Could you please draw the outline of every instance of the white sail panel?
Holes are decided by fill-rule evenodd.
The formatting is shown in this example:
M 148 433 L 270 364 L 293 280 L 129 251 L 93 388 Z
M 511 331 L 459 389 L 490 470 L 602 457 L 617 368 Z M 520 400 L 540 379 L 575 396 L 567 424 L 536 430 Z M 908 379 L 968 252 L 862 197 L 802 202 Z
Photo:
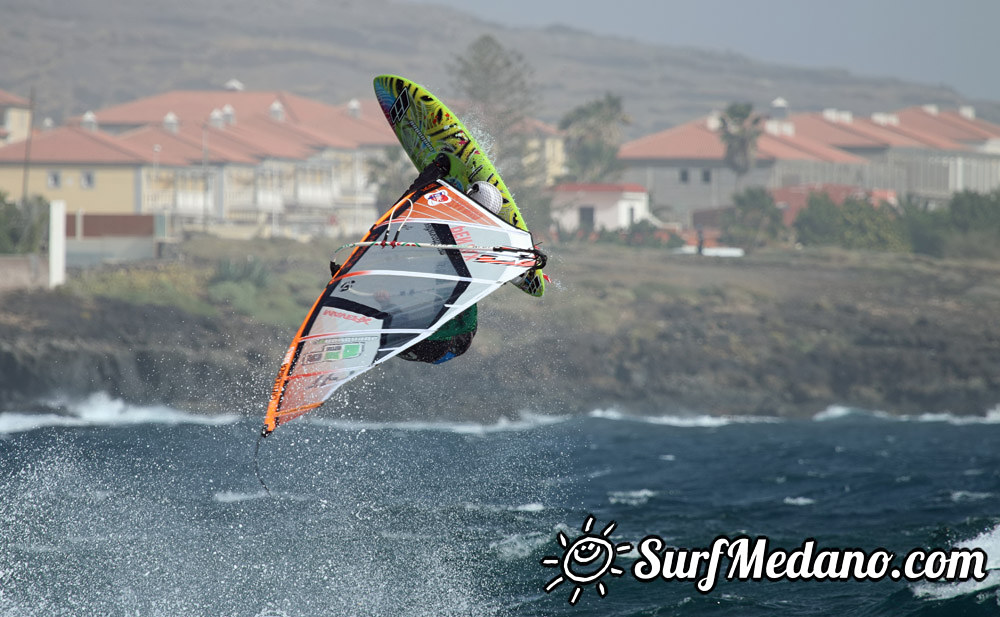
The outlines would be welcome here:
M 479 206 L 451 186 L 441 182 L 426 191 L 405 197 L 374 225 L 361 244 L 357 246 L 315 304 L 289 348 L 275 384 L 265 423 L 265 434 L 285 422 L 323 404 L 342 384 L 430 336 L 435 330 L 501 286 L 539 265 L 530 234 L 511 226 Z

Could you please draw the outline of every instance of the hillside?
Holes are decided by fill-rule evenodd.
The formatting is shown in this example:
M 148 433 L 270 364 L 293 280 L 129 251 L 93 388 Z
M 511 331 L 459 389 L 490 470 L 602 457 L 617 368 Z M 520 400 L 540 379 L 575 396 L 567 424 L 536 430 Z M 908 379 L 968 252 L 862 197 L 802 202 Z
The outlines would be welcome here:
M 794 111 L 835 107 L 866 113 L 931 102 L 952 106 L 960 102 L 959 95 L 946 87 L 855 76 L 840 70 L 815 70 L 761 63 L 733 53 L 654 45 L 557 27 L 545 29 L 513 29 L 448 10 L 389 0 L 289 0 L 279 3 L 258 0 L 136 0 L 124 3 L 111 0 L 35 0 L 29 3 L 7 3 L 0 21 L 0 88 L 25 96 L 35 87 L 40 117 L 47 115 L 59 120 L 96 108 L 171 89 L 216 88 L 234 76 L 253 89 L 284 89 L 338 104 L 355 97 L 371 97 L 371 76 L 385 71 L 408 75 L 446 96 L 451 88 L 448 67 L 473 39 L 488 32 L 522 53 L 535 71 L 541 97 L 540 116 L 553 122 L 579 102 L 610 92 L 621 95 L 634 122 L 628 133 L 633 137 L 685 121 L 734 100 L 749 100 L 763 108 L 779 94 L 790 101 Z M 1000 121 L 1000 105 L 977 102 L 980 115 Z

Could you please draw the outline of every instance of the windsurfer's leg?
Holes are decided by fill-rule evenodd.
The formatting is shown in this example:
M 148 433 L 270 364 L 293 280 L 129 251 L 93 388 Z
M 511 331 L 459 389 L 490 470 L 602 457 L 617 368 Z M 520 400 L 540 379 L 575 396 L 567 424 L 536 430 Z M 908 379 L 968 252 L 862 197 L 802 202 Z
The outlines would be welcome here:
M 436 363 L 449 352 L 449 341 L 431 340 L 424 340 L 401 353 L 398 357 L 404 360 L 431 363 Z

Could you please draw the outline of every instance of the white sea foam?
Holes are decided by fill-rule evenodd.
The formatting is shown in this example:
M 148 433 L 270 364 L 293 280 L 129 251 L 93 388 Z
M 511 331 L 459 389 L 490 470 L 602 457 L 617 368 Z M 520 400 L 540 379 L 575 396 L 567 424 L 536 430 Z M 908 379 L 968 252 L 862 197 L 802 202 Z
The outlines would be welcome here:
M 46 427 L 77 427 L 149 424 L 193 424 L 218 425 L 236 423 L 241 417 L 235 414 L 211 415 L 191 413 L 160 405 L 150 406 L 133 405 L 111 397 L 105 393 L 95 393 L 82 400 L 48 400 L 48 404 L 66 409 L 66 414 L 9 412 L 0 414 L 0 434 L 28 431 Z
M 951 412 L 927 413 L 912 415 L 894 415 L 884 411 L 870 410 L 834 405 L 812 417 L 814 421 L 832 421 L 850 418 L 863 418 L 902 422 L 945 423 L 956 425 L 985 424 L 1000 424 L 1000 406 L 990 409 L 983 415 L 957 415 Z
M 957 415 L 950 413 L 929 413 L 912 416 L 902 416 L 906 420 L 920 422 L 942 422 L 954 425 L 995 424 L 1000 424 L 1000 406 L 988 410 L 983 416 L 967 415 Z
M 544 505 L 540 503 L 535 502 L 517 506 L 513 508 L 514 511 L 523 512 L 540 512 L 545 509 Z
M 956 503 L 960 502 L 977 501 L 983 500 L 992 497 L 992 493 L 986 492 L 977 492 L 971 491 L 959 490 L 957 491 L 952 491 L 950 496 L 951 500 Z
M 214 493 L 213 498 L 216 502 L 223 503 L 234 503 L 251 500 L 267 498 L 268 494 L 262 490 L 257 492 L 249 493 L 230 491 L 218 491 Z
M 532 552 L 550 541 L 550 537 L 546 534 L 538 532 L 533 532 L 525 534 L 517 534 L 509 536 L 499 541 L 490 544 L 490 548 L 498 553 L 503 560 L 507 561 L 524 558 L 530 556 Z
M 995 570 L 1000 569 L 1000 524 L 991 529 L 987 530 L 972 538 L 961 542 L 956 545 L 959 548 L 980 548 L 984 550 L 988 556 L 986 568 Z
M 567 420 L 569 416 L 547 415 L 522 412 L 517 419 L 500 418 L 497 422 L 490 424 L 470 422 L 424 421 L 376 422 L 355 420 L 312 418 L 308 421 L 316 424 L 349 431 L 376 430 L 431 431 L 448 432 L 462 434 L 481 435 L 502 432 L 526 431 L 559 423 Z
M 784 505 L 799 506 L 807 506 L 815 504 L 815 500 L 807 497 L 803 497 L 785 497 L 783 501 Z
M 883 411 L 862 409 L 836 405 L 833 405 L 813 416 L 813 421 L 830 421 L 839 420 L 847 418 L 873 418 L 887 420 L 894 420 L 900 418 Z
M 625 414 L 619 411 L 613 410 L 595 410 L 588 413 L 589 417 L 615 421 L 631 421 L 685 428 L 713 428 L 736 424 L 781 423 L 782 418 L 763 416 L 715 416 L 702 414 L 686 415 L 671 415 L 649 416 Z
M 982 549 L 987 555 L 986 561 L 987 577 L 981 581 L 971 580 L 959 583 L 923 583 L 915 584 L 912 589 L 915 596 L 932 600 L 943 600 L 990 590 L 995 594 L 996 602 L 1000 603 L 1000 596 L 995 588 L 1000 586 L 1000 524 L 968 540 L 957 543 L 955 548 Z
M 638 490 L 628 491 L 613 491 L 608 493 L 609 501 L 612 504 L 621 504 L 634 506 L 643 505 L 647 503 L 649 499 L 657 494 L 655 491 L 643 488 Z

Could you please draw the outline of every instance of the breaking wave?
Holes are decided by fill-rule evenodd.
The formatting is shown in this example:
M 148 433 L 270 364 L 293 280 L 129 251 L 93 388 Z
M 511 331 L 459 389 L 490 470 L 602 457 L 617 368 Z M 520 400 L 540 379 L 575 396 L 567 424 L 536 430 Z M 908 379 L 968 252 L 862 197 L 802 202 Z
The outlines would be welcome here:
M 596 410 L 589 412 L 588 417 L 616 421 L 630 421 L 684 428 L 713 428 L 736 424 L 746 424 L 779 423 L 785 421 L 781 418 L 765 416 L 714 416 L 705 414 L 683 415 L 670 415 L 650 416 L 626 414 L 614 409 L 610 410 Z
M 239 421 L 241 417 L 235 414 L 211 415 L 187 412 L 164 406 L 147 406 L 133 405 L 111 397 L 105 393 L 95 393 L 82 400 L 54 400 L 46 402 L 46 407 L 59 411 L 43 412 L 10 412 L 0 413 L 0 434 L 15 433 L 50 427 L 78 427 L 115 426 L 145 424 L 187 424 L 218 425 L 231 424 Z
M 433 421 L 414 421 L 378 422 L 355 420 L 311 418 L 306 421 L 322 426 L 326 426 L 349 431 L 376 430 L 394 430 L 423 432 L 436 431 L 463 434 L 480 435 L 503 432 L 527 431 L 563 422 L 569 419 L 569 416 L 545 415 L 522 412 L 516 420 L 502 417 L 493 423 Z
M 991 409 L 982 415 L 958 415 L 950 412 L 932 413 L 926 413 L 914 415 L 894 415 L 884 411 L 868 410 L 843 406 L 831 406 L 813 416 L 813 421 L 835 421 L 847 419 L 863 419 L 897 422 L 944 423 L 958 426 L 965 425 L 1000 424 L 1000 406 Z
M 958 583 L 920 583 L 913 586 L 912 591 L 918 597 L 933 600 L 945 600 L 969 594 L 973 594 L 1000 587 L 1000 524 L 975 537 L 958 543 L 955 548 L 980 549 L 984 550 L 987 556 L 986 568 L 988 577 L 981 581 L 970 580 Z M 996 596 L 996 600 L 1000 603 L 1000 596 Z

